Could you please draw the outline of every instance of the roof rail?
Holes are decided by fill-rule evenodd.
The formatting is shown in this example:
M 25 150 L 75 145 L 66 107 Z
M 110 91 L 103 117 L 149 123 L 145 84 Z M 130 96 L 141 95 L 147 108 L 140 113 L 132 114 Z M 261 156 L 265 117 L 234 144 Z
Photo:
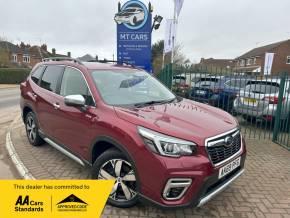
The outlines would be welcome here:
M 102 59 L 104 60 L 91 60 L 87 62 L 91 62 L 106 63 L 113 63 L 127 65 L 132 67 L 137 68 L 136 66 L 127 62 L 121 61 L 122 62 L 118 61 L 112 60 Z
M 78 64 L 82 65 L 84 64 L 80 61 L 76 59 L 67 57 L 52 57 L 48 58 L 44 58 L 42 61 L 44 62 L 55 61 L 71 61 Z

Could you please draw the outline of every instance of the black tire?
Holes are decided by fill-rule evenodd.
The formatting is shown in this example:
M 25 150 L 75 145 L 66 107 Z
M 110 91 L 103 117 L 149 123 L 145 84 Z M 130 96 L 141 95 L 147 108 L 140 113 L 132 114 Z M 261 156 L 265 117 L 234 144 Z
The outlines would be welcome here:
M 116 149 L 109 149 L 99 156 L 95 162 L 92 169 L 92 179 L 116 179 L 116 181 L 108 200 L 107 204 L 108 203 L 113 206 L 121 208 L 126 208 L 131 207 L 137 204 L 139 198 L 138 194 L 140 190 L 140 184 L 136 173 L 136 169 L 134 165 L 123 153 Z M 123 161 L 120 168 L 119 178 L 116 174 L 116 166 L 118 163 L 115 161 L 122 161 Z M 124 185 L 130 189 L 126 189 L 128 195 L 128 190 L 131 198 L 127 199 L 124 191 Z M 123 180 L 126 176 L 132 180 L 133 175 L 136 181 L 127 181 Z M 134 173 L 127 173 L 132 171 Z M 115 166 L 113 169 L 113 163 Z M 130 166 L 126 164 L 130 164 Z
M 40 146 L 44 144 L 45 143 L 44 141 L 39 134 L 39 128 L 37 119 L 34 113 L 32 112 L 30 112 L 26 115 L 25 120 L 25 124 L 26 132 L 28 140 L 29 141 L 31 145 L 36 146 Z
M 133 20 L 134 25 L 136 25 L 137 21 L 137 17 L 134 17 Z

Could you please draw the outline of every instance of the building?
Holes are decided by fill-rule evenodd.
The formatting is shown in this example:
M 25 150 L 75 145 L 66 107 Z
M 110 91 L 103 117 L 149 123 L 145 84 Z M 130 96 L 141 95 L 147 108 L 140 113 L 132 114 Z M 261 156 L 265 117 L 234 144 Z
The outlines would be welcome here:
M 274 53 L 274 56 L 271 73 L 270 71 L 269 74 L 274 75 L 278 75 L 283 72 L 287 72 L 290 73 L 290 40 L 283 41 L 264 46 L 253 49 L 248 52 L 237 58 L 235 62 L 236 64 L 235 71 L 251 75 L 263 75 L 264 71 L 265 59 L 266 53 Z
M 232 70 L 235 66 L 235 60 L 233 59 L 216 59 L 212 58 L 204 59 L 206 58 L 201 58 L 200 62 L 198 65 L 198 67 L 208 72 L 212 72 L 213 73 L 218 72 L 216 73 L 227 72 L 231 72 Z
M 14 45 L 13 43 L 5 41 L 0 41 L 0 67 L 11 67 L 9 68 L 16 67 L 24 67 L 31 68 L 37 64 L 38 63 L 42 61 L 42 59 L 50 57 L 70 57 L 72 53 L 68 52 L 67 55 L 57 54 L 55 49 L 53 48 L 51 53 L 47 49 L 47 45 L 43 44 L 42 46 L 35 46 L 25 45 L 23 42 L 19 45 Z

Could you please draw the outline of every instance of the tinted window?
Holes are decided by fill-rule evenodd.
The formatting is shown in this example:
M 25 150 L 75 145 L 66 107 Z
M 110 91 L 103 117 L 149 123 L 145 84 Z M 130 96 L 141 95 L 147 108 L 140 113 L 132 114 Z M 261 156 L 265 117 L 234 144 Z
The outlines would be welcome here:
M 43 73 L 43 70 L 46 68 L 43 66 L 38 67 L 33 73 L 32 72 L 31 78 L 37 85 Z
M 265 94 L 271 94 L 278 93 L 279 91 L 279 84 L 275 82 L 257 81 L 251 81 L 250 83 L 249 81 L 245 89 L 245 90 L 249 92 Z
M 61 86 L 60 95 L 64 96 L 73 95 L 82 95 L 86 100 L 86 105 L 94 105 L 94 102 L 91 94 L 89 90 L 86 82 L 81 72 L 75 69 L 67 67 L 64 72 Z
M 60 66 L 47 66 L 47 67 L 43 75 L 40 85 L 43 88 L 56 93 L 57 91 L 57 85 L 60 77 L 64 69 L 64 67 Z
M 247 82 L 247 81 L 243 79 L 239 80 L 241 79 L 236 79 L 234 80 L 230 80 L 225 83 L 227 85 L 231 87 L 242 88 L 244 88 L 246 86 Z

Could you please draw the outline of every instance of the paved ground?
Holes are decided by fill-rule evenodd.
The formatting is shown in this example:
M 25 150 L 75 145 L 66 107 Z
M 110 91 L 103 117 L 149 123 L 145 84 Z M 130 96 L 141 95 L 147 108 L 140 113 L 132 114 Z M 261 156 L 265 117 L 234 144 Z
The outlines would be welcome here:
M 1 85 L 0 83 L 0 179 L 9 179 L 18 178 L 18 175 L 15 170 L 13 165 L 9 159 L 8 154 L 5 148 L 5 139 L 7 128 L 13 120 L 15 118 L 15 114 L 19 114 L 19 107 L 15 106 L 18 104 L 19 100 L 19 86 L 13 85 Z
M 9 157 L 5 147 L 5 141 L 7 129 L 7 127 L 12 121 L 15 117 L 13 115 L 17 114 L 17 110 L 14 106 L 14 108 L 7 108 L 7 110 L 0 110 L 0 118 L 1 116 L 0 125 L 0 179 L 11 179 L 18 178 L 18 175 Z
M 290 153 L 277 145 L 268 141 L 258 140 L 247 140 L 248 147 L 248 157 L 246 163 L 246 173 L 226 190 L 202 208 L 190 208 L 179 210 L 164 211 L 148 206 L 140 205 L 130 209 L 118 209 L 110 206 L 106 206 L 103 212 L 103 217 L 160 217 L 176 217 L 180 218 L 187 217 L 265 217 L 273 218 L 278 217 L 290 217 Z M 69 179 L 90 178 L 90 169 L 82 167 L 66 157 L 47 144 L 37 148 L 29 145 L 25 134 L 24 127 L 19 117 L 13 128 L 12 135 L 12 140 L 15 144 L 15 148 L 25 165 L 37 179 Z

